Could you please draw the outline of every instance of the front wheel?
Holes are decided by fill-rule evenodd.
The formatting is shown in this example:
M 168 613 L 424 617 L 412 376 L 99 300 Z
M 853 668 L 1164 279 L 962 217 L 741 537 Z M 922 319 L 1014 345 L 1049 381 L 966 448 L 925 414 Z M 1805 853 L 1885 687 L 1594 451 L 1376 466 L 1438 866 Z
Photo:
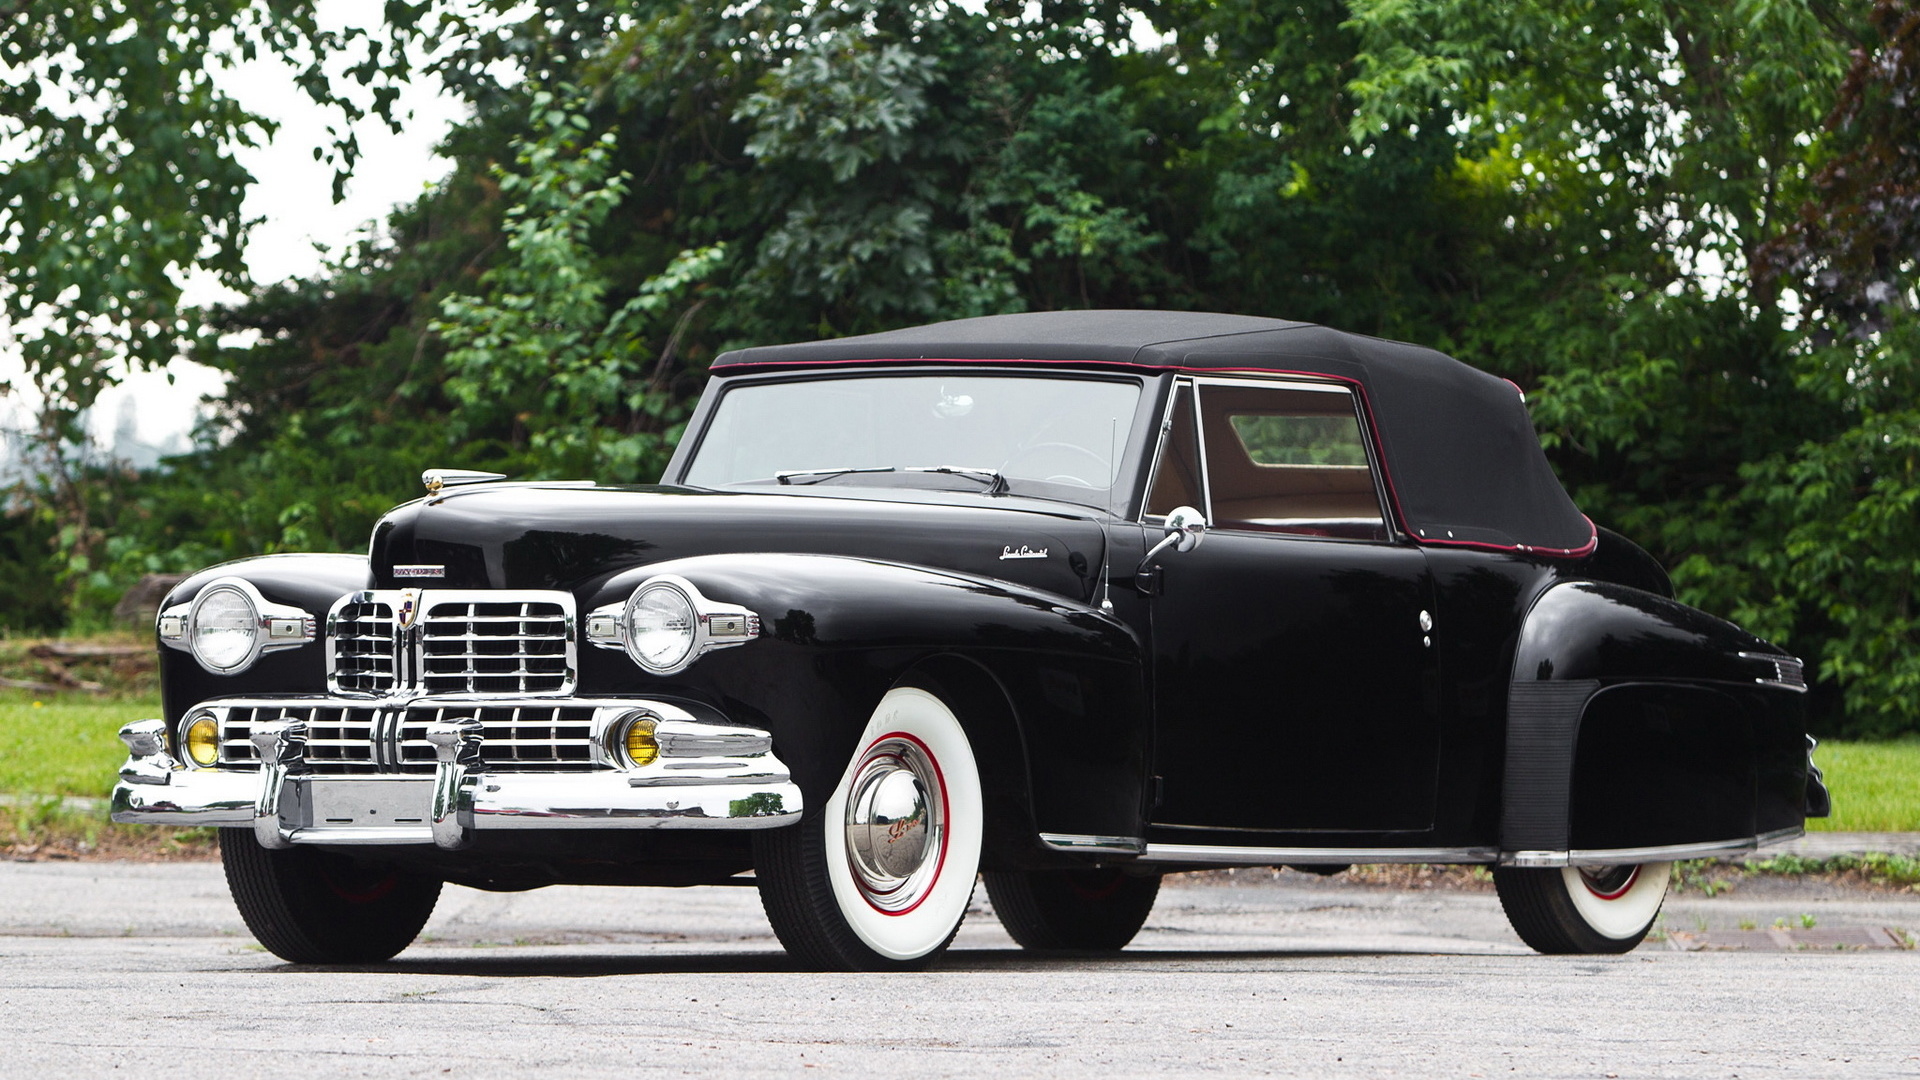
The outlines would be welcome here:
M 1671 876 L 1671 863 L 1650 863 L 1638 865 L 1550 869 L 1495 867 L 1495 887 L 1512 927 L 1527 945 L 1546 954 L 1618 954 L 1630 951 L 1645 938 L 1661 908 Z
M 922 967 L 946 948 L 957 931 L 972 895 L 982 844 L 983 805 L 978 771 L 965 732 L 951 710 L 934 693 L 905 685 L 889 691 L 871 716 L 852 760 L 832 794 L 817 813 L 810 810 L 797 825 L 754 834 L 755 872 L 764 910 L 783 946 L 801 965 L 824 970 L 908 970 Z
M 247 927 L 267 949 L 288 962 L 316 964 L 374 963 L 390 959 L 413 941 L 433 911 L 441 889 L 440 881 L 364 864 L 338 853 L 304 846 L 274 851 L 259 846 L 251 829 L 222 829 L 218 837 L 221 857 L 230 892 Z
M 1139 931 L 1153 908 L 1161 882 L 1159 875 L 1134 876 L 1115 868 L 1100 869 L 990 872 L 983 875 L 995 911 L 1007 932 L 1025 949 L 1043 951 L 1058 950 L 1116 951 L 1125 947 Z

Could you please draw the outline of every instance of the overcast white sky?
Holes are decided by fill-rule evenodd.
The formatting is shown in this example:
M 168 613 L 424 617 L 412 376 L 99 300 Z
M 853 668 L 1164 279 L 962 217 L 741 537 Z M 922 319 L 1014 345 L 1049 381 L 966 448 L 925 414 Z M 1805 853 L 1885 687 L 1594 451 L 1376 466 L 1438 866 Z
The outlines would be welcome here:
M 242 152 L 238 158 L 257 180 L 244 204 L 247 217 L 262 219 L 251 234 L 245 257 L 254 279 L 264 284 L 314 273 L 383 220 L 396 204 L 410 201 L 448 173 L 452 163 L 432 152 L 464 107 L 424 86 L 403 92 L 398 108 L 411 116 L 400 135 L 391 133 L 384 123 L 370 118 L 355 126 L 363 153 L 342 204 L 331 201 L 332 168 L 313 159 L 313 147 L 331 143 L 327 125 L 339 118 L 312 105 L 292 81 L 289 68 L 275 59 L 261 59 L 219 74 L 217 82 L 253 112 L 280 122 L 271 144 Z M 90 419 L 97 439 L 117 455 L 147 465 L 161 454 L 185 451 L 201 397 L 221 391 L 219 374 L 198 365 L 178 361 L 166 372 L 139 372 L 102 395 Z M 376 25 L 382 0 L 328 0 L 318 8 L 329 26 Z M 239 298 L 205 275 L 185 282 L 186 302 L 200 304 Z M 18 357 L 10 354 L 0 336 L 0 378 L 23 385 Z M 17 393 L 12 401 L 0 398 L 0 419 L 17 426 L 27 403 Z

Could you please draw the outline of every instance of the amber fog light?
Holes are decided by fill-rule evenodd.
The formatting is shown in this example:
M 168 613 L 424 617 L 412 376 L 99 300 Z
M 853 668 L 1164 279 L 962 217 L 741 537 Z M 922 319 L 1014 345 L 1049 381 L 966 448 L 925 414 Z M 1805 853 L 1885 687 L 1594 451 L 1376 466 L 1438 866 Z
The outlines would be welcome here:
M 220 745 L 218 724 L 212 715 L 201 714 L 190 719 L 184 730 L 182 743 L 185 755 L 196 765 L 204 768 L 218 764 Z
M 625 729 L 618 732 L 618 744 L 627 762 L 634 767 L 643 767 L 655 761 L 659 755 L 659 745 L 656 735 L 657 720 L 649 714 L 635 714 L 621 721 Z

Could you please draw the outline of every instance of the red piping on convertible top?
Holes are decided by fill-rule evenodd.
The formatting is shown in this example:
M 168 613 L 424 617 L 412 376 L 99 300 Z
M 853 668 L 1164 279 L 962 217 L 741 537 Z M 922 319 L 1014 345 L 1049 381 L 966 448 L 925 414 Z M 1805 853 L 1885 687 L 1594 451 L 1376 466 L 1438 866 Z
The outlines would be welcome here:
M 1231 374 L 1287 375 L 1334 381 L 1354 388 L 1362 405 L 1391 502 L 1403 533 L 1420 545 L 1511 552 L 1560 558 L 1583 558 L 1593 553 L 1598 547 L 1597 528 L 1583 512 L 1582 517 L 1589 527 L 1590 539 L 1582 547 L 1569 549 L 1475 541 L 1430 539 L 1409 527 L 1383 446 L 1379 442 L 1379 429 L 1364 384 L 1353 378 L 1325 373 L 1285 369 L 1242 367 L 1215 367 L 1201 368 L 1145 364 L 1123 361 L 996 358 L 921 357 L 917 358 L 876 358 L 817 361 L 763 361 L 726 365 L 730 369 L 753 369 L 783 367 L 817 367 L 847 365 L 888 365 L 930 363 L 990 365 L 1011 364 L 1086 367 L 1110 367 L 1156 371 L 1176 371 L 1192 375 Z

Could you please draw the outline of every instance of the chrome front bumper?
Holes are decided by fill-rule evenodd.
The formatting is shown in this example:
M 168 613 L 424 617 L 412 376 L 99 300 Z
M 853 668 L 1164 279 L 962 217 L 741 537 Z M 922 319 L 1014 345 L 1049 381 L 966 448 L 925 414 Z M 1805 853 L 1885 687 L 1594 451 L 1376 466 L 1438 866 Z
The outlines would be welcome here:
M 432 775 L 325 775 L 313 773 L 304 759 L 305 725 L 297 720 L 262 725 L 251 734 L 262 764 L 257 769 L 189 769 L 168 752 L 162 720 L 137 720 L 120 731 L 131 752 L 112 795 L 112 819 L 118 822 L 191 826 L 252 827 L 261 845 L 276 849 L 298 844 L 433 844 L 450 851 L 468 846 L 477 831 L 635 828 L 762 829 L 792 823 L 802 813 L 802 796 L 762 730 L 692 721 L 670 706 L 639 703 L 665 715 L 660 731 L 702 751 L 637 769 L 602 768 L 589 771 L 490 771 L 483 765 L 480 726 L 471 721 L 436 724 L 427 732 L 438 757 Z

